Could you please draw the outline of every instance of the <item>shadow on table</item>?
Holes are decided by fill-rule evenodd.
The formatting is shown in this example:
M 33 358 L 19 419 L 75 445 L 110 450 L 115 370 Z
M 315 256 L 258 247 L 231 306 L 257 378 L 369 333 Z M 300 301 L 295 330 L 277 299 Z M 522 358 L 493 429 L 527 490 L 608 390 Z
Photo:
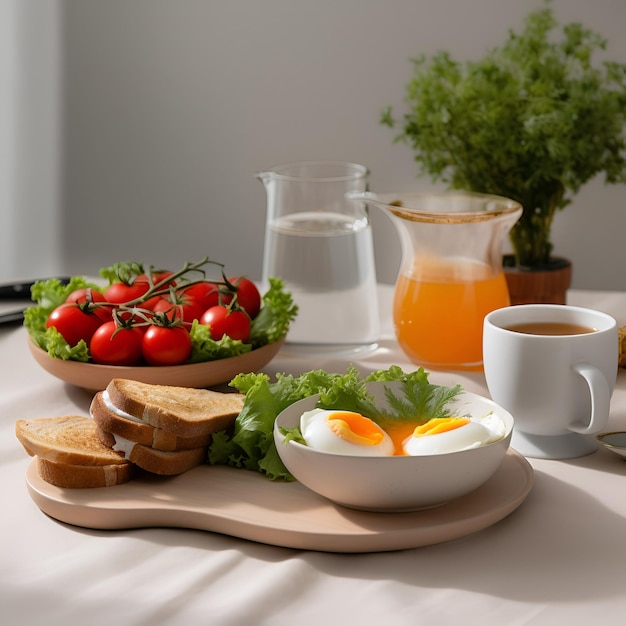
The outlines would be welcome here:
M 335 576 L 366 577 L 370 571 L 373 578 L 395 580 L 425 588 L 457 589 L 496 596 L 520 602 L 575 602 L 623 594 L 623 568 L 626 557 L 626 547 L 623 541 L 624 518 L 612 511 L 585 492 L 542 472 L 536 472 L 535 486 L 526 500 L 517 511 L 494 526 L 459 540 L 397 554 L 364 555 L 357 557 L 333 557 L 332 564 L 325 556 L 310 554 L 301 556 L 314 566 Z
M 183 546 L 210 552 L 232 550 L 242 557 L 269 564 L 290 561 L 300 562 L 302 566 L 334 578 L 394 582 L 427 589 L 455 589 L 499 597 L 519 602 L 545 603 L 580 602 L 623 594 L 623 567 L 626 560 L 626 544 L 623 540 L 624 518 L 600 503 L 587 493 L 538 470 L 533 490 L 519 509 L 495 525 L 463 538 L 431 546 L 402 551 L 365 554 L 338 554 L 295 550 L 265 545 L 207 532 L 186 530 L 140 529 L 117 531 L 98 531 L 72 527 L 75 532 L 102 537 L 120 535 L 165 547 Z
M 431 546 L 403 551 L 366 554 L 341 554 L 301 551 L 271 546 L 201 531 L 149 529 L 114 531 L 98 531 L 72 527 L 75 532 L 97 536 L 122 535 L 162 546 L 186 546 L 207 552 L 233 550 L 243 557 L 269 563 L 297 560 L 303 566 L 338 580 L 343 578 L 394 582 L 426 589 L 455 589 L 498 597 L 518 602 L 545 603 L 579 603 L 623 594 L 623 574 L 626 561 L 626 544 L 624 538 L 625 517 L 612 510 L 585 491 L 540 470 L 535 470 L 535 486 L 525 502 L 512 514 L 493 526 L 463 538 Z M 626 472 L 626 461 L 601 449 L 594 456 L 592 471 L 623 476 Z M 92 394 L 68 385 L 67 392 L 73 401 L 88 411 Z M 589 458 L 584 457 L 560 462 L 579 467 L 588 467 Z M 621 502 L 622 494 L 616 494 L 615 502 Z M 372 367 L 385 365 L 383 359 Z

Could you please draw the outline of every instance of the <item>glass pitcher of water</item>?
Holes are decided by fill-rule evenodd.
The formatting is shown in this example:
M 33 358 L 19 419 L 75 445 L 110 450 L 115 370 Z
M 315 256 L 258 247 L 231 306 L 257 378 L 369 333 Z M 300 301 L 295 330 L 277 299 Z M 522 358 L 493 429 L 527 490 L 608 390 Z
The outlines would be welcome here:
M 369 172 L 366 167 L 357 164 L 331 161 L 309 161 L 283 165 L 255 174 L 265 187 L 267 204 L 263 270 L 263 284 L 267 286 L 269 277 L 281 277 L 299 308 L 298 314 L 289 331 L 286 343 L 331 348 L 358 349 L 373 346 L 379 337 L 379 323 L 372 233 L 366 203 L 351 201 L 349 194 L 366 191 Z
M 436 194 L 403 193 L 378 195 L 366 192 L 352 196 L 358 201 L 364 201 L 383 210 L 391 219 L 398 233 L 402 251 L 402 259 L 394 293 L 393 320 L 398 343 L 412 361 L 427 368 L 450 370 L 482 370 L 482 330 L 485 315 L 495 309 L 508 306 L 510 301 L 502 264 L 502 240 L 522 213 L 521 204 L 500 196 L 463 192 L 452 192 Z

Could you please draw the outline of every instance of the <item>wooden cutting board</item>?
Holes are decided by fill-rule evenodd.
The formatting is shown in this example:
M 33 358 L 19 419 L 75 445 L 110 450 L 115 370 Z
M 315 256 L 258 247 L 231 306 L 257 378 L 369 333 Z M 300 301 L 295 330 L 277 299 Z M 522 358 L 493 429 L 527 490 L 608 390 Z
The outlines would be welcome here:
M 493 525 L 514 511 L 524 501 L 534 482 L 533 470 L 525 458 L 510 448 L 498 471 L 489 481 L 473 493 L 434 509 L 410 513 L 375 513 L 353 510 L 336 505 L 312 492 L 299 483 L 272 482 L 258 473 L 219 466 L 202 466 L 175 477 L 145 476 L 115 487 L 77 490 L 58 488 L 39 478 L 35 460 L 30 464 L 25 475 L 31 497 L 44 513 L 62 522 L 92 529 L 123 529 L 149 527 L 171 527 L 204 530 L 262 543 L 290 548 L 343 553 L 375 552 L 414 548 L 456 539 Z

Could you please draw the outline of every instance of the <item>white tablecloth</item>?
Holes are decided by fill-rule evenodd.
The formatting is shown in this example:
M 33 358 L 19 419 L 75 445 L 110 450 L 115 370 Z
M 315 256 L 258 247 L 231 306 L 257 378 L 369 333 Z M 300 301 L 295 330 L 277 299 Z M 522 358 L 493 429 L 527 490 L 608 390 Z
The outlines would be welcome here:
M 621 623 L 626 613 L 626 461 L 603 449 L 579 459 L 556 461 L 529 459 L 535 471 L 535 485 L 525 502 L 510 516 L 483 531 L 446 543 L 398 552 L 348 555 L 300 551 L 264 545 L 207 532 L 160 528 L 118 531 L 87 530 L 58 522 L 41 513 L 26 491 L 24 472 L 31 461 L 13 434 L 15 419 L 87 412 L 91 396 L 60 381 L 43 371 L 28 353 L 24 328 L 7 326 L 0 329 L 1 378 L 0 383 L 0 481 L 3 504 L 0 519 L 0 614 L 3 624 L 91 625 L 204 624 L 464 624 L 495 625 Z M 381 289 L 385 336 L 378 351 L 354 361 L 364 372 L 398 364 L 407 369 L 412 368 L 393 340 L 389 320 L 390 289 Z M 270 374 L 281 371 L 297 374 L 317 367 L 344 372 L 351 359 L 322 356 L 299 358 L 285 350 L 265 369 Z M 621 325 L 626 325 L 626 293 L 572 291 L 569 302 L 602 310 L 615 316 Z M 459 382 L 469 391 L 487 394 L 483 374 L 447 374 L 431 372 L 431 382 L 446 384 Z M 626 371 L 621 370 L 612 404 L 610 428 L 626 428 Z

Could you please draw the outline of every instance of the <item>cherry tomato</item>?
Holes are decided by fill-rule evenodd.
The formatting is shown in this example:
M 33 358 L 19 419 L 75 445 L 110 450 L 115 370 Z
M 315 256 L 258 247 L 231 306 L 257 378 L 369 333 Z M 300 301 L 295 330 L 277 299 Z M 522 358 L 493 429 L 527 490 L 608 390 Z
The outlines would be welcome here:
M 262 300 L 261 295 L 255 284 L 250 280 L 244 277 L 229 277 L 228 280 L 235 288 L 235 292 L 230 292 L 226 286 L 220 283 L 215 283 L 208 281 L 204 281 L 191 286 L 183 290 L 202 302 L 206 310 L 212 306 L 221 305 L 230 305 L 236 293 L 238 306 L 246 311 L 252 320 L 256 317 L 260 309 Z
M 114 282 L 105 290 L 104 294 L 106 301 L 115 304 L 119 304 L 126 303 L 141 297 L 147 292 L 150 287 L 147 282 L 136 282 L 131 285 L 121 282 Z
M 98 306 L 98 303 L 103 303 L 107 301 L 103 293 L 93 288 L 83 288 L 73 291 L 65 300 L 66 303 L 89 304 L 93 303 L 95 305 L 89 309 L 104 322 L 111 320 L 112 314 L 112 308 L 108 306 Z
M 261 307 L 261 295 L 254 282 L 244 277 L 229 277 L 228 281 L 235 285 L 238 305 L 245 310 L 252 320 L 257 316 Z
M 170 322 L 174 321 L 178 319 L 188 324 L 192 323 L 194 319 L 200 319 L 205 309 L 200 303 L 187 295 L 186 293 L 176 298 L 175 303 L 168 297 L 162 297 L 154 304 L 153 309 L 156 313 L 160 312 L 165 314 Z
M 95 363 L 110 365 L 134 366 L 140 363 L 142 359 L 142 343 L 143 333 L 137 328 L 131 328 L 118 327 L 117 323 L 112 320 L 101 325 L 94 333 L 89 346 L 92 359 Z
M 145 301 L 138 304 L 138 307 L 150 311 L 155 311 L 155 306 L 163 300 L 164 296 L 162 295 L 156 295 L 151 297 Z
M 46 328 L 55 327 L 64 338 L 70 346 L 74 346 L 82 339 L 88 344 L 96 331 L 103 321 L 92 312 L 84 311 L 81 306 L 75 303 L 64 303 L 53 310 L 46 321 Z
M 219 294 L 218 290 L 221 285 L 208 281 L 202 281 L 186 287 L 181 287 L 178 293 L 182 296 L 182 294 L 196 301 L 202 309 L 203 312 L 212 306 L 219 304 Z
M 208 309 L 201 317 L 199 322 L 210 327 L 211 338 L 216 341 L 220 339 L 225 335 L 245 342 L 249 339 L 250 333 L 250 319 L 244 311 L 238 310 L 231 310 L 223 306 L 218 305 Z
M 168 321 L 172 322 L 178 319 L 182 320 L 182 308 L 178 305 L 172 303 L 170 299 L 166 297 L 160 296 L 159 297 L 150 302 L 150 309 L 156 313 L 165 313 Z
M 150 287 L 160 283 L 173 275 L 173 272 L 166 270 L 159 270 L 151 273 L 149 278 L 147 273 L 138 275 L 135 279 L 134 284 L 146 284 Z M 175 285 L 175 281 L 173 280 L 164 283 L 159 289 L 167 289 L 170 285 Z
M 188 331 L 182 326 L 173 326 L 169 327 L 163 326 L 151 325 L 147 329 L 143 336 L 142 343 L 142 348 L 144 359 L 151 365 L 178 365 L 187 361 L 191 355 L 192 347 L 191 339 Z
M 103 293 L 95 289 L 89 288 L 80 288 L 69 294 L 65 301 L 67 303 L 78 303 L 80 304 L 88 302 L 105 302 L 106 300 Z
M 116 304 L 123 304 L 140 298 L 149 291 L 152 286 L 166 280 L 173 272 L 163 270 L 161 271 L 152 273 L 150 279 L 146 273 L 137 276 L 131 284 L 127 284 L 123 282 L 117 282 L 113 283 L 105 290 L 104 295 L 107 301 Z M 159 295 L 149 299 L 145 302 L 139 304 L 142 308 L 151 309 L 160 298 Z M 167 281 L 159 289 L 167 289 L 170 285 L 174 285 L 176 281 Z

